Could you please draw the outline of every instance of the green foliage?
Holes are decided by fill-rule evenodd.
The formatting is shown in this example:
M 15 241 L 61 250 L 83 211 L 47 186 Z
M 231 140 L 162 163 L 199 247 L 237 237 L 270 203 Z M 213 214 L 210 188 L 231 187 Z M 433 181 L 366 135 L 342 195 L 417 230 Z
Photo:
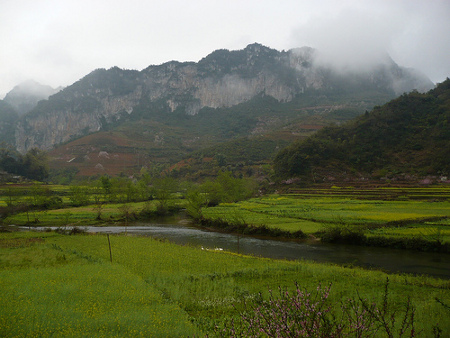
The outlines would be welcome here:
M 91 192 L 89 188 L 90 187 L 78 185 L 71 185 L 69 189 L 69 194 L 70 192 L 69 198 L 71 202 L 74 206 L 80 206 L 89 204 L 91 200 Z
M 19 118 L 18 114 L 13 107 L 3 100 L 0 100 L 0 142 L 5 142 L 6 144 L 13 145 L 15 144 L 15 130 L 16 124 Z
M 178 184 L 177 181 L 170 177 L 165 176 L 165 177 L 155 179 L 153 183 L 155 190 L 156 199 L 158 200 L 157 212 L 161 215 L 165 215 L 169 213 L 170 205 L 172 194 L 176 192 Z
M 202 215 L 202 209 L 207 203 L 207 198 L 205 194 L 201 192 L 197 189 L 189 189 L 186 194 L 186 198 L 187 202 L 186 211 L 190 217 L 191 217 L 195 220 L 197 220 L 201 219 Z
M 326 172 L 327 168 L 333 167 L 337 171 L 344 171 L 350 168 L 369 173 L 387 168 L 390 172 L 397 172 L 410 173 L 422 175 L 430 173 L 439 174 L 450 174 L 450 151 L 448 146 L 450 139 L 447 123 L 450 118 L 450 102 L 448 84 L 448 80 L 424 95 L 414 92 L 402 96 L 340 127 L 334 127 L 324 128 L 315 135 L 302 142 L 294 144 L 284 149 L 275 157 L 274 164 L 275 171 L 279 177 L 288 177 L 305 175 L 315 168 Z
M 58 169 L 54 168 L 50 168 L 49 172 L 49 176 L 48 180 L 54 184 L 68 185 L 72 183 L 74 181 L 75 177 L 79 171 L 79 169 L 75 168 L 60 168 Z
M 18 152 L 9 147 L 0 149 L 0 169 L 8 172 L 12 174 L 20 175 L 33 180 L 42 181 L 47 180 L 49 173 L 48 153 L 38 148 L 32 148 L 24 155 L 19 154 Z
M 230 172 L 220 172 L 214 180 L 203 183 L 201 189 L 207 194 L 208 205 L 216 205 L 225 202 L 235 202 L 246 199 L 253 195 L 256 189 L 256 186 L 252 180 L 240 178 L 234 178 Z
M 284 195 L 273 195 L 255 198 L 237 203 L 223 203 L 216 206 L 202 209 L 202 216 L 205 221 L 235 223 L 233 217 L 238 214 L 243 223 L 295 233 L 297 231 L 321 237 L 326 241 L 339 241 L 353 244 L 400 248 L 427 251 L 437 251 L 446 252 L 450 243 L 450 232 L 448 216 L 450 205 L 447 199 L 450 189 L 442 188 L 407 189 L 403 188 L 377 189 L 304 189 L 296 194 Z
M 33 148 L 27 152 L 24 156 L 22 161 L 24 176 L 28 177 L 28 178 L 40 181 L 45 180 L 48 176 L 48 156 L 46 152 L 37 148 Z
M 110 195 L 111 193 L 112 184 L 110 178 L 107 176 L 102 176 L 100 179 L 101 186 L 104 192 L 105 196 Z

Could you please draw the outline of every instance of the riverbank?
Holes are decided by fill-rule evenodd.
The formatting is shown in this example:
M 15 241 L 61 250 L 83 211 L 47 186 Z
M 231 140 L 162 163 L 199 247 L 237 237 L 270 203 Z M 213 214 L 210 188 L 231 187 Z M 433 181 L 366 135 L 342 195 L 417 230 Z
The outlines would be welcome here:
M 450 201 L 448 189 L 440 190 L 413 189 L 408 196 L 408 189 L 403 188 L 400 190 L 372 189 L 366 192 L 355 189 L 306 190 L 301 193 L 286 195 L 270 195 L 234 203 L 223 204 L 210 208 L 202 208 L 203 223 L 209 224 L 218 223 L 218 228 L 232 228 L 237 223 L 238 232 L 243 232 L 242 225 L 249 225 L 253 228 L 261 227 L 261 231 L 279 233 L 301 234 L 318 238 L 331 243 L 342 243 L 356 245 L 386 247 L 432 252 L 450 253 Z
M 276 239 L 269 239 L 263 236 L 253 236 L 220 232 L 187 224 L 185 219 L 178 219 L 178 222 L 170 223 L 160 223 L 142 222 L 126 225 L 125 224 L 113 226 L 58 227 L 34 228 L 35 231 L 49 232 L 54 231 L 60 234 L 72 235 L 86 233 L 92 233 L 116 235 L 121 234 L 133 236 L 146 236 L 180 245 L 186 245 L 207 250 L 216 250 L 265 258 L 302 261 L 306 260 L 321 263 L 331 263 L 343 266 L 352 266 L 372 270 L 379 270 L 388 273 L 402 273 L 416 275 L 426 275 L 450 280 L 450 272 L 447 255 L 433 252 L 420 252 L 409 250 L 340 244 L 328 244 L 316 240 Z M 10 227 L 15 230 L 29 231 L 29 227 Z
M 249 235 L 261 237 L 294 240 L 303 240 L 307 238 L 319 239 L 334 243 L 395 248 L 433 252 L 450 253 L 450 188 L 446 187 L 409 188 L 403 187 L 359 188 L 345 187 L 315 188 L 298 190 L 293 194 L 272 194 L 235 203 L 223 203 L 213 207 L 202 207 L 197 220 L 197 225 L 207 229 L 223 232 Z M 124 204 L 110 203 L 44 210 L 32 210 L 11 214 L 2 221 L 6 224 L 26 225 L 31 227 L 102 225 L 108 226 L 123 223 L 131 224 L 143 220 L 159 221 L 168 216 L 162 216 L 158 200 L 129 203 Z M 181 212 L 190 203 L 186 199 L 178 198 L 167 202 L 167 212 Z
M 52 232 L 0 233 L 0 284 L 2 288 L 0 323 L 0 336 L 29 335 L 117 336 L 130 335 L 166 335 L 192 336 L 215 335 L 215 328 L 238 316 L 244 307 L 257 303 L 260 296 L 267 297 L 270 290 L 284 289 L 294 291 L 296 281 L 306 290 L 315 290 L 319 285 L 331 287 L 327 304 L 340 314 L 341 303 L 344 299 L 361 297 L 381 305 L 387 277 L 389 280 L 388 307 L 401 308 L 409 297 L 415 310 L 415 329 L 426 337 L 431 335 L 436 324 L 445 336 L 450 329 L 444 304 L 450 297 L 450 286 L 448 281 L 423 276 L 389 275 L 383 272 L 304 261 L 284 261 L 253 257 L 171 243 L 146 237 L 111 235 L 109 243 L 106 235 L 63 235 Z M 397 311 L 397 323 L 401 323 L 401 311 Z M 111 256 L 108 246 L 110 242 Z

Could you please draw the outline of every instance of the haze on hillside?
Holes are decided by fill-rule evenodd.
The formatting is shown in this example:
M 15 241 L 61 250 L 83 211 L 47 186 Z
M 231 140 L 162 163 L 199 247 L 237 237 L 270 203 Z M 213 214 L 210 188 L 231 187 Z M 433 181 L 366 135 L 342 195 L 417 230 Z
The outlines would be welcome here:
M 53 88 L 47 85 L 43 85 L 33 80 L 28 80 L 21 83 L 16 86 L 5 96 L 4 101 L 11 105 L 18 113 L 20 115 L 27 113 L 33 109 L 41 99 L 42 100 L 48 99 L 49 96 L 54 94 L 63 88 Z
M 134 0 L 125 2 L 117 0 L 105 1 L 69 0 L 65 1 L 47 0 L 38 1 L 24 0 L 15 1 L 5 0 L 0 3 L 0 42 L 3 51 L 0 55 L 0 99 L 20 82 L 31 79 L 54 88 L 71 84 L 97 68 L 109 68 L 115 66 L 126 69 L 143 69 L 153 64 L 160 64 L 171 60 L 186 61 L 197 61 L 214 50 L 222 48 L 233 50 L 242 49 L 248 44 L 257 42 L 279 50 L 310 46 L 320 51 L 324 62 L 343 68 L 363 68 L 389 55 L 399 65 L 415 68 L 430 77 L 433 82 L 442 82 L 450 73 L 450 3 L 445 0 L 342 1 L 322 0 L 308 1 L 288 0 L 208 1 L 194 0 L 190 1 L 172 0 L 145 2 Z

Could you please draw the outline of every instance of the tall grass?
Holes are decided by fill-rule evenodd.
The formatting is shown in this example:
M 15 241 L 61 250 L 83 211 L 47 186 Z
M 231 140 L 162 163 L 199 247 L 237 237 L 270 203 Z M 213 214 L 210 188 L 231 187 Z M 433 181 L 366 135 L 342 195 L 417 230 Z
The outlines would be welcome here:
M 282 261 L 246 256 L 219 251 L 210 251 L 195 247 L 181 246 L 150 238 L 118 235 L 110 236 L 113 263 L 111 263 L 107 236 L 85 235 L 68 236 L 52 233 L 29 233 L 0 234 L 0 286 L 2 293 L 0 300 L 0 336 L 186 336 L 212 334 L 215 327 L 238 317 L 245 304 L 258 304 L 262 297 L 268 297 L 268 290 L 280 287 L 292 292 L 296 281 L 303 288 L 309 290 L 332 283 L 333 287 L 328 299 L 333 306 L 337 306 L 344 300 L 358 296 L 370 300 L 380 299 L 387 275 L 382 272 L 302 261 Z M 390 275 L 390 301 L 393 308 L 401 307 L 408 296 L 415 308 L 416 329 L 428 334 L 437 323 L 446 335 L 450 330 L 447 310 L 437 299 L 444 302 L 450 298 L 450 282 L 424 276 Z
M 44 234 L 44 241 L 30 242 L 27 237 L 12 239 L 5 235 L 0 236 L 0 287 L 2 294 L 0 301 L 0 337 L 11 337 L 37 336 L 44 337 L 56 336 L 63 337 L 105 337 L 128 336 L 182 336 L 198 334 L 198 329 L 189 322 L 187 314 L 175 303 L 165 301 L 159 290 L 122 265 L 105 263 L 102 258 L 82 251 L 76 247 L 66 249 L 56 244 L 61 237 Z M 77 237 L 82 241 L 84 237 Z M 14 242 L 19 245 L 10 244 Z
M 381 272 L 344 268 L 332 265 L 322 265 L 309 262 L 296 262 L 280 261 L 250 257 L 177 245 L 146 238 L 119 236 L 112 236 L 111 241 L 114 264 L 122 266 L 155 287 L 167 301 L 179 304 L 203 330 L 211 330 L 215 323 L 236 315 L 235 310 L 241 306 L 244 299 L 252 301 L 256 300 L 260 291 L 264 292 L 269 287 L 273 289 L 279 286 L 292 288 L 296 280 L 302 287 L 312 289 L 321 284 L 333 283 L 334 292 L 330 297 L 331 302 L 336 303 L 349 297 L 356 297 L 356 291 L 366 299 L 378 299 L 387 275 Z M 416 317 L 419 329 L 430 331 L 432 325 L 439 323 L 443 329 L 448 330 L 449 326 L 441 306 L 434 299 L 448 299 L 450 286 L 448 282 L 426 277 L 398 276 L 392 275 L 390 289 L 394 306 L 400 306 L 406 297 L 410 297 L 417 309 Z M 103 236 L 70 237 L 53 237 L 48 240 L 58 244 L 64 251 L 76 250 L 90 257 L 96 257 L 106 262 L 109 258 L 107 239 Z

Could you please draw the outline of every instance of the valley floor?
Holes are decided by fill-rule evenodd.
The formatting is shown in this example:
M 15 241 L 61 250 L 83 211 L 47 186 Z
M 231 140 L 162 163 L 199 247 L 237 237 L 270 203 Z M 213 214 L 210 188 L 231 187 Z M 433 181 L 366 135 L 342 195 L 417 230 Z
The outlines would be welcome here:
M 245 304 L 257 304 L 261 296 L 267 297 L 269 290 L 275 290 L 279 287 L 294 290 L 296 282 L 306 290 L 315 290 L 319 285 L 331 287 L 329 299 L 330 305 L 339 309 L 339 303 L 348 298 L 359 297 L 382 304 L 383 290 L 388 277 L 390 306 L 397 309 L 398 317 L 406 299 L 410 298 L 416 310 L 415 323 L 418 336 L 429 337 L 436 324 L 444 334 L 450 332 L 448 317 L 448 300 L 450 296 L 450 285 L 448 281 L 424 276 L 390 275 L 380 272 L 301 261 L 280 261 L 233 254 L 221 251 L 206 251 L 195 247 L 181 246 L 147 237 L 90 235 L 63 235 L 52 232 L 15 232 L 0 234 L 0 286 L 3 294 L 0 300 L 0 336 L 11 337 L 27 336 L 56 337 L 183 336 L 214 336 L 220 332 L 214 329 L 238 315 Z M 111 256 L 107 241 L 111 244 Z

